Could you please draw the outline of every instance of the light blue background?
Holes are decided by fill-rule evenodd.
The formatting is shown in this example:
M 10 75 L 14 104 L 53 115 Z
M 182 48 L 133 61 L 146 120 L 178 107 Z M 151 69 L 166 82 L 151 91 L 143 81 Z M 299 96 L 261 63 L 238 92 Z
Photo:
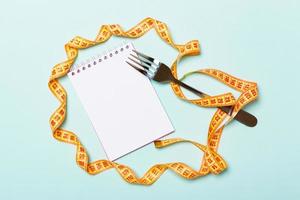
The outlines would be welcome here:
M 0 0 L 0 67 L 1 71 L 0 86 L 0 134 L 1 161 L 0 170 L 0 199 L 146 199 L 246 199 L 300 199 L 299 180 L 299 151 L 299 89 L 300 5 L 297 0 L 275 1 L 248 0 L 204 1 L 139 1 L 135 0 L 119 1 L 63 1 L 45 0 L 18 1 L 14 0 L 6 1 Z M 75 147 L 53 140 L 48 122 L 49 117 L 58 104 L 47 88 L 47 82 L 52 66 L 65 59 L 63 45 L 76 35 L 93 39 L 102 24 L 120 23 L 126 30 L 148 16 L 155 18 L 167 23 L 176 42 L 183 43 L 193 39 L 200 39 L 202 55 L 186 59 L 179 66 L 179 75 L 191 70 L 209 67 L 217 68 L 247 80 L 254 80 L 259 84 L 260 98 L 245 109 L 258 117 L 260 123 L 254 128 L 249 128 L 236 122 L 231 123 L 224 131 L 219 151 L 228 163 L 229 169 L 219 176 L 210 175 L 193 181 L 187 181 L 168 171 L 153 185 L 149 187 L 131 185 L 124 182 L 113 169 L 96 176 L 90 176 L 75 165 Z M 208 124 L 215 109 L 204 109 L 181 101 L 174 96 L 169 86 L 154 84 L 165 107 L 176 129 L 175 136 L 193 139 L 205 144 Z M 158 150 L 150 145 L 119 160 L 119 162 L 131 166 L 140 176 L 154 163 L 161 162 L 182 161 L 198 169 L 202 154 L 189 144 L 179 144 L 166 149 Z M 85 113 L 67 78 L 61 80 L 68 92 L 68 118 L 64 127 L 76 132 L 87 149 L 92 160 L 104 158 L 104 154 Z M 177 53 L 165 44 L 152 31 L 144 37 L 133 42 L 136 47 L 170 64 Z M 192 76 L 187 82 L 212 94 L 217 94 L 231 90 L 209 78 L 201 76 Z M 114 38 L 103 46 L 80 52 L 79 61 L 125 41 Z

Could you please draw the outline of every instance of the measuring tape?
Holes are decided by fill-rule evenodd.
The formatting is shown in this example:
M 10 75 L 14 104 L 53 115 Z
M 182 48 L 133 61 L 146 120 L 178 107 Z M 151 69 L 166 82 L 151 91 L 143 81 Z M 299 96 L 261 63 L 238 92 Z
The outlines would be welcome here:
M 184 163 L 178 162 L 158 164 L 151 167 L 142 177 L 138 177 L 131 168 L 125 165 L 107 160 L 98 160 L 90 163 L 87 152 L 77 136 L 72 132 L 61 128 L 66 116 L 67 98 L 67 93 L 58 80 L 67 74 L 71 68 L 78 54 L 79 49 L 85 49 L 103 43 L 112 36 L 132 38 L 137 38 L 142 36 L 151 29 L 154 28 L 159 37 L 179 52 L 177 57 L 171 67 L 173 75 L 177 78 L 177 65 L 183 56 L 196 55 L 200 54 L 199 44 L 197 40 L 193 40 L 183 45 L 175 44 L 171 38 L 166 24 L 160 21 L 150 18 L 146 18 L 128 31 L 124 31 L 121 26 L 117 24 L 107 25 L 102 25 L 97 35 L 95 40 L 90 40 L 77 36 L 65 44 L 65 48 L 67 59 L 53 67 L 48 84 L 50 90 L 60 103 L 59 107 L 53 113 L 50 118 L 50 125 L 54 138 L 60 141 L 71 144 L 76 145 L 76 161 L 79 167 L 88 173 L 93 175 L 98 174 L 106 170 L 114 168 L 126 182 L 134 184 L 151 185 L 168 169 L 174 171 L 180 176 L 186 179 L 195 179 L 210 173 L 219 174 L 227 168 L 227 164 L 224 160 L 217 152 L 221 137 L 224 128 L 244 106 L 253 101 L 258 97 L 257 83 L 242 80 L 216 69 L 203 69 L 191 72 L 182 76 L 184 78 L 192 74 L 202 74 L 210 76 L 232 88 L 240 92 L 240 95 L 236 100 L 232 93 L 229 93 L 197 99 L 188 99 L 182 91 L 179 85 L 171 83 L 171 87 L 176 96 L 186 101 L 202 107 L 211 107 L 234 106 L 231 117 L 218 108 L 211 120 L 209 126 L 208 133 L 207 146 L 203 145 L 194 141 L 178 138 L 174 138 L 163 140 L 158 140 L 154 142 L 155 148 L 161 148 L 181 142 L 187 142 L 192 144 L 204 153 L 200 167 L 197 171 Z

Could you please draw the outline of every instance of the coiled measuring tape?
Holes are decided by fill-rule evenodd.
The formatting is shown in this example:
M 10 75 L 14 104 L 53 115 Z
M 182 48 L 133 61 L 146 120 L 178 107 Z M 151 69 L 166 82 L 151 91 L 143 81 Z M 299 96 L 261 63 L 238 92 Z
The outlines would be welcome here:
M 160 21 L 150 18 L 146 18 L 128 31 L 124 31 L 119 24 L 103 25 L 100 29 L 95 40 L 90 40 L 77 36 L 65 44 L 65 48 L 67 59 L 53 67 L 48 84 L 50 90 L 58 100 L 60 104 L 50 118 L 50 125 L 54 138 L 60 141 L 71 144 L 76 145 L 76 161 L 79 167 L 88 173 L 94 175 L 109 169 L 115 169 L 126 182 L 133 184 L 151 185 L 168 169 L 173 171 L 185 179 L 194 179 L 211 173 L 215 174 L 219 174 L 227 168 L 227 164 L 224 160 L 217 152 L 221 137 L 224 128 L 244 106 L 253 101 L 257 98 L 258 94 L 257 83 L 242 80 L 216 69 L 203 69 L 188 73 L 184 77 L 197 73 L 210 76 L 232 88 L 240 92 L 240 96 L 236 99 L 229 93 L 197 99 L 188 99 L 181 90 L 180 86 L 173 83 L 170 84 L 173 91 L 176 96 L 184 100 L 202 107 L 210 107 L 233 106 L 232 116 L 228 116 L 226 113 L 219 109 L 214 114 L 209 125 L 208 134 L 207 145 L 203 145 L 194 141 L 179 138 L 175 138 L 155 141 L 154 144 L 156 148 L 161 148 L 181 142 L 187 142 L 192 144 L 204 153 L 200 167 L 197 171 L 184 163 L 179 162 L 158 164 L 151 167 L 142 177 L 138 177 L 131 168 L 125 165 L 107 160 L 98 160 L 90 163 L 87 152 L 77 136 L 72 132 L 61 128 L 66 116 L 67 98 L 67 93 L 58 80 L 67 74 L 71 68 L 78 54 L 79 49 L 85 49 L 102 43 L 109 39 L 112 35 L 117 36 L 131 38 L 137 38 L 142 36 L 151 29 L 154 28 L 159 37 L 179 52 L 177 57 L 171 67 L 173 75 L 177 78 L 177 65 L 183 56 L 196 55 L 200 53 L 198 40 L 193 40 L 183 45 L 175 44 L 171 38 L 166 24 Z

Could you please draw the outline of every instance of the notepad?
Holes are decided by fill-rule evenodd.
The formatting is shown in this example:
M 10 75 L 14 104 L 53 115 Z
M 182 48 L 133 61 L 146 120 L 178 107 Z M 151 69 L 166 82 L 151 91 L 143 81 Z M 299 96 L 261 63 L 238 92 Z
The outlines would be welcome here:
M 113 161 L 131 152 L 173 132 L 174 129 L 149 79 L 131 67 L 125 62 L 130 54 L 136 54 L 132 51 L 134 48 L 132 43 L 128 43 L 100 56 L 94 57 L 84 64 L 76 67 L 69 72 L 68 76 L 83 106 L 87 113 L 97 135 L 109 160 Z

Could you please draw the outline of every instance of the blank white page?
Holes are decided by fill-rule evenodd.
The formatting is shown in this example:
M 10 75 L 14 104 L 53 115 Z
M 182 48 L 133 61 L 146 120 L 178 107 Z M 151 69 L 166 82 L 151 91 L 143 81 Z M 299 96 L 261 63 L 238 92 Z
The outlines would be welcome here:
M 174 129 L 166 113 L 163 108 L 157 95 L 149 79 L 134 69 L 125 62 L 130 53 L 135 54 L 132 50 L 134 46 L 130 43 L 121 46 L 102 56 L 95 58 L 86 64 L 80 66 L 67 74 L 88 115 L 109 160 L 115 160 L 122 156 L 139 148 L 174 131 Z

